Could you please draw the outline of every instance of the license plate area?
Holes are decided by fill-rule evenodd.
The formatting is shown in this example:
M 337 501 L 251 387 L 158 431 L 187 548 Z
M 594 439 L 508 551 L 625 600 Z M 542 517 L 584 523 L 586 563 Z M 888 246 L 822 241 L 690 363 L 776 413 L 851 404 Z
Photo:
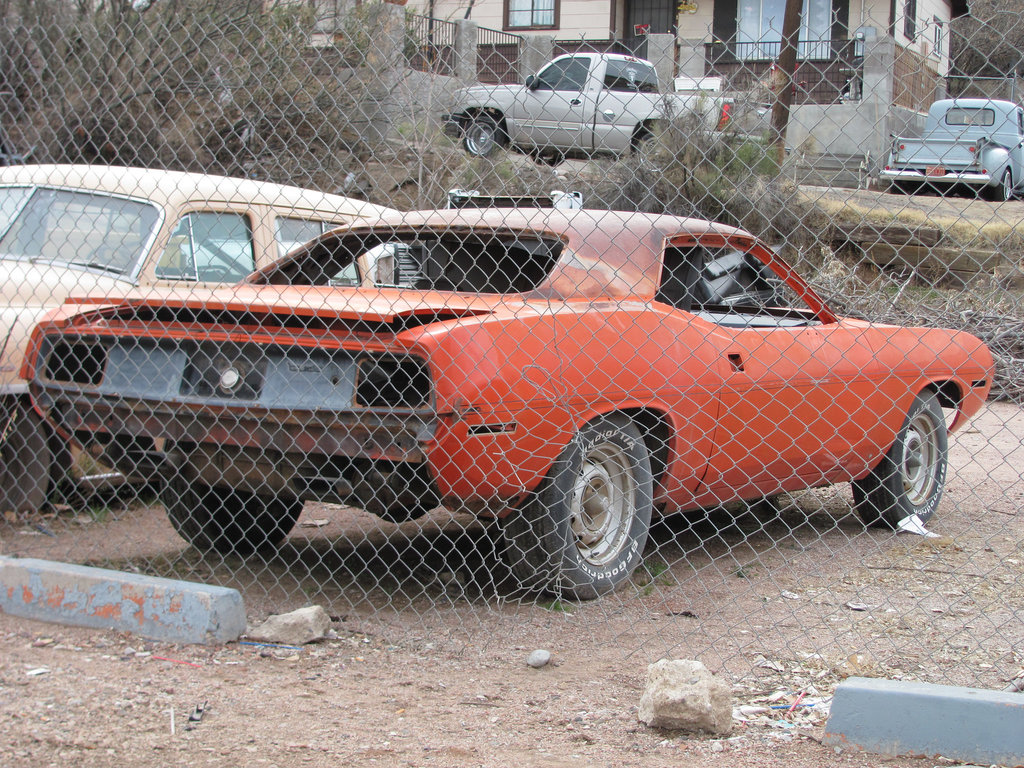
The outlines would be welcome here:
M 942 166 L 928 166 L 926 169 L 926 176 L 931 177 L 946 176 L 946 169 Z

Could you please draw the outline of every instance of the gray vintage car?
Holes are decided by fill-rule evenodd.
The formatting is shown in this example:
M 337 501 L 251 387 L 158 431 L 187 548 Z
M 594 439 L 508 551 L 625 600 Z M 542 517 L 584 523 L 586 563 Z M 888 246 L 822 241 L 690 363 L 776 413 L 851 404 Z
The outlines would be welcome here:
M 930 107 L 924 132 L 920 138 L 898 137 L 893 138 L 889 159 L 879 176 L 898 190 L 909 192 L 926 185 L 940 189 L 948 189 L 955 185 L 970 186 L 990 199 L 1000 201 L 1009 200 L 1024 190 L 1024 109 L 1013 102 L 978 98 L 938 100 Z

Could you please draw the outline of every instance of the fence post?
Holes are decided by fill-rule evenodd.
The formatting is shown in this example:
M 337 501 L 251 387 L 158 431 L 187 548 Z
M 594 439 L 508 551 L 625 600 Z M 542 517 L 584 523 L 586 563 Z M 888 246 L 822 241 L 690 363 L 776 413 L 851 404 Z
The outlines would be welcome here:
M 647 57 L 655 67 L 661 87 L 666 91 L 672 90 L 675 73 L 675 48 L 677 39 L 674 34 L 659 33 L 647 34 Z
M 877 34 L 874 28 L 860 28 L 865 33 L 864 46 L 864 58 L 862 78 L 862 96 L 859 111 L 863 118 L 859 125 L 873 135 L 868 145 L 873 158 L 885 158 L 889 148 L 889 132 L 906 133 L 904 120 L 898 122 L 894 114 L 895 78 L 895 42 L 891 37 Z
M 456 21 L 454 53 L 455 57 L 454 66 L 454 74 L 457 79 L 466 83 L 476 82 L 477 78 L 477 65 L 478 53 L 477 48 L 478 24 L 474 21 L 462 19 Z
M 521 83 L 528 75 L 537 73 L 544 65 L 554 57 L 554 36 L 538 35 L 536 36 L 524 36 L 521 53 L 518 65 L 518 78 Z

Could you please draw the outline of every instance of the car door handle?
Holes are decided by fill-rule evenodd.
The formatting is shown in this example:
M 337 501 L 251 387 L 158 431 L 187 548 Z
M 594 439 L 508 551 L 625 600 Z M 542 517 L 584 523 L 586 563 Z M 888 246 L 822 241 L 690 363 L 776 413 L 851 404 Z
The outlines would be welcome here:
M 607 109 L 602 111 L 602 115 L 608 120 L 614 119 L 617 113 L 609 109 Z
M 573 106 L 577 106 L 581 104 L 582 102 L 580 98 L 572 98 L 574 99 L 570 100 L 569 104 Z

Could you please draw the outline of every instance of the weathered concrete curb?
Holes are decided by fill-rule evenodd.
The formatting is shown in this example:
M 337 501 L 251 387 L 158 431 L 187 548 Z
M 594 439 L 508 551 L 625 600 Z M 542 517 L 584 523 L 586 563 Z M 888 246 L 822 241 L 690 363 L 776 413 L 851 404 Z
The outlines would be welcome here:
M 129 631 L 147 638 L 166 642 L 197 643 L 225 642 L 235 640 L 246 630 L 245 610 L 240 593 L 233 589 L 35 559 L 20 559 L 0 556 L 0 612 L 38 620 L 87 627 Z
M 840 684 L 836 689 L 823 741 L 825 745 L 852 748 L 889 755 L 940 755 L 947 758 L 981 764 L 1019 765 L 1024 763 L 1024 694 L 1001 692 L 941 685 L 852 677 Z

